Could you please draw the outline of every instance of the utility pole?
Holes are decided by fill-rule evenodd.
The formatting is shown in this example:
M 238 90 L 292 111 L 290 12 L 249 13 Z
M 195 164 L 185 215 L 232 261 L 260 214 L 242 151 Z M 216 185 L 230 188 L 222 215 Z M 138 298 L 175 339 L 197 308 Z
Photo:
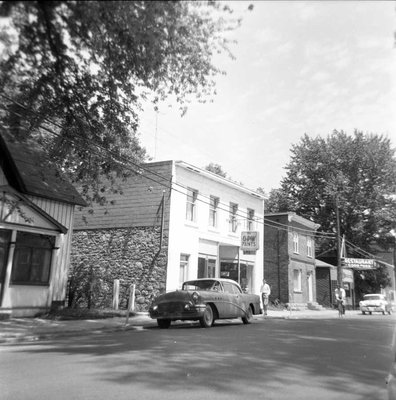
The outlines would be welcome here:
M 336 224 L 337 246 L 337 281 L 340 287 L 342 287 L 343 277 L 341 259 L 341 245 L 340 226 L 339 205 L 339 203 L 338 194 L 336 194 L 335 202 L 336 214 Z

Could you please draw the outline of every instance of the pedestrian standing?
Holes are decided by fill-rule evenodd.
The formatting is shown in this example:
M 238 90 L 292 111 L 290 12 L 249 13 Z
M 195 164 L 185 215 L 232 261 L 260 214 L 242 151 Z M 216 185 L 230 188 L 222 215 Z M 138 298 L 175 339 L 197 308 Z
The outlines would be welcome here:
M 271 291 L 270 287 L 267 283 L 265 279 L 263 279 L 263 282 L 260 289 L 261 296 L 263 305 L 264 315 L 267 315 L 268 305 L 269 301 L 269 297 L 271 293 Z

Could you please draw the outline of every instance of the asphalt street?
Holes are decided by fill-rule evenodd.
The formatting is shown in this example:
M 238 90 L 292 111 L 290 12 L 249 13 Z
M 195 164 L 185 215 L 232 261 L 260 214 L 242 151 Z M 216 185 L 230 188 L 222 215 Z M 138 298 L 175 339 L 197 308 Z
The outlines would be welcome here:
M 354 311 L 341 320 L 331 312 L 323 314 L 269 317 L 255 317 L 252 324 L 244 325 L 238 320 L 221 321 L 209 329 L 200 328 L 198 324 L 174 324 L 167 330 L 158 329 L 155 324 L 130 325 L 130 329 L 105 329 L 92 332 L 82 332 L 33 341 L 17 342 L 4 342 L 0 349 L 0 392 L 4 400 L 67 399 L 169 399 L 272 399 L 276 400 L 301 399 L 386 400 L 385 378 L 392 362 L 391 345 L 395 322 L 394 315 L 380 315 L 364 316 Z

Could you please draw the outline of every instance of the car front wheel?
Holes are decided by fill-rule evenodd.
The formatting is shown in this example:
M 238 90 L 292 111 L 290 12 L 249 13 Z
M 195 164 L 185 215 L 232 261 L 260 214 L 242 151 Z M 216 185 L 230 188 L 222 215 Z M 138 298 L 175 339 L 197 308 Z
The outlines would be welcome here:
M 169 319 L 157 319 L 157 323 L 159 327 L 159 328 L 163 329 L 167 329 L 169 328 L 171 324 L 171 320 Z
M 253 313 L 251 308 L 250 305 L 245 313 L 245 316 L 242 317 L 242 320 L 244 324 L 249 324 L 251 322 L 253 315 Z
M 208 328 L 212 326 L 214 319 L 213 311 L 210 305 L 206 305 L 205 312 L 204 310 L 203 316 L 200 320 L 201 327 Z

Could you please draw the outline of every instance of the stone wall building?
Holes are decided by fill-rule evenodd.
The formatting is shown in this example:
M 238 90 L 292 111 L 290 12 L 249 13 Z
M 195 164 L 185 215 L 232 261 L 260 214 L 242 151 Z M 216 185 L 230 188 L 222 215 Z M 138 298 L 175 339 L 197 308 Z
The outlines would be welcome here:
M 77 211 L 73 239 L 72 262 L 73 271 L 83 270 L 98 285 L 96 305 L 108 307 L 112 301 L 113 279 L 119 279 L 121 283 L 121 306 L 126 303 L 128 286 L 136 284 L 136 310 L 147 310 L 152 298 L 162 292 L 178 289 L 183 281 L 202 277 L 228 277 L 237 281 L 248 291 L 258 293 L 263 273 L 263 245 L 252 251 L 244 251 L 241 247 L 241 235 L 243 231 L 254 232 L 258 245 L 263 236 L 263 196 L 210 172 L 180 161 L 164 161 L 144 164 L 138 172 L 119 184 L 123 193 L 109 195 L 108 200 L 112 202 L 105 206 L 94 206 L 92 213 L 87 210 Z

